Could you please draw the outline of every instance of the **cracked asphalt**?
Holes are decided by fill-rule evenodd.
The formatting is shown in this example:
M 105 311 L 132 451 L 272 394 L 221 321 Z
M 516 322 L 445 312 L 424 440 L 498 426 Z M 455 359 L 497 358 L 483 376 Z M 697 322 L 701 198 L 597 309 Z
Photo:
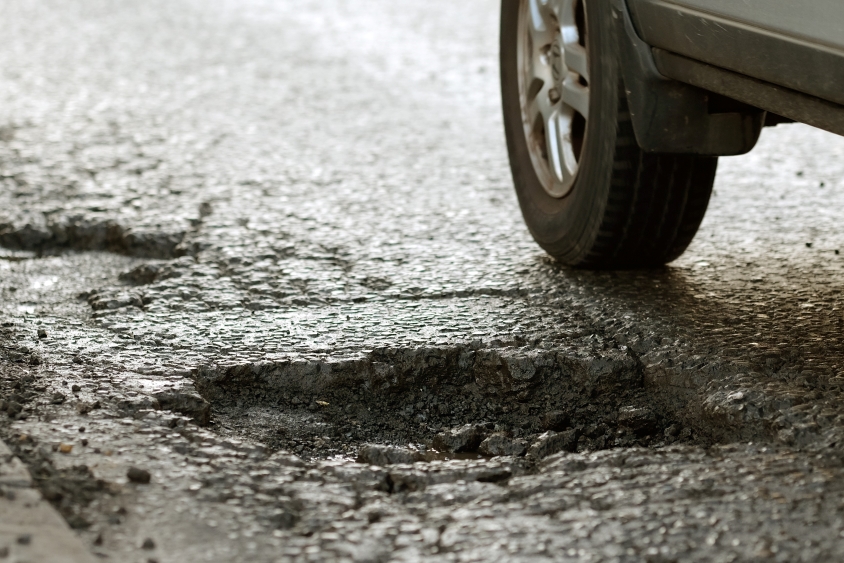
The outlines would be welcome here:
M 509 176 L 497 86 L 497 3 L 491 0 L 456 2 L 189 0 L 143 2 L 0 0 L 0 400 L 0 436 L 27 466 L 44 498 L 52 502 L 93 553 L 113 561 L 837 561 L 844 558 L 844 312 L 844 139 L 797 124 L 767 129 L 751 155 L 721 159 L 714 197 L 697 238 L 681 259 L 656 271 L 592 272 L 563 268 L 542 254 L 523 226 Z

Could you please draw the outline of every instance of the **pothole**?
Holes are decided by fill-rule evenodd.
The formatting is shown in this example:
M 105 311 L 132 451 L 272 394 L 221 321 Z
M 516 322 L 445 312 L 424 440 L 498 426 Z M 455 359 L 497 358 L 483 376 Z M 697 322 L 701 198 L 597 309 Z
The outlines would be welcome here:
M 488 348 L 476 343 L 446 347 L 378 349 L 355 359 L 277 362 L 205 367 L 196 371 L 197 390 L 212 403 L 213 427 L 219 434 L 259 441 L 272 450 L 289 450 L 307 459 L 337 456 L 358 459 L 365 446 L 375 444 L 388 449 L 372 453 L 391 463 L 390 455 L 402 462 L 453 459 L 479 459 L 496 456 L 526 457 L 534 461 L 562 451 L 579 452 L 632 447 L 655 447 L 701 440 L 658 404 L 643 385 L 641 365 L 626 347 L 588 350 L 585 346 L 553 349 Z M 363 454 L 362 461 L 373 461 Z

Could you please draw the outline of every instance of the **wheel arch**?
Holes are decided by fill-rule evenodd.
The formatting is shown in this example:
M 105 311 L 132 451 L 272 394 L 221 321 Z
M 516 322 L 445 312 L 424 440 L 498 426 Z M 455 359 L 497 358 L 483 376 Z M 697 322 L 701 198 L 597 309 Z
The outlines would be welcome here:
M 633 23 L 627 0 L 611 0 L 619 48 L 622 76 L 636 139 L 641 148 L 647 152 L 692 154 L 710 156 L 727 156 L 747 153 L 755 146 L 765 121 L 765 111 L 738 102 L 724 105 L 719 95 L 665 77 L 657 70 L 651 46 L 641 39 Z

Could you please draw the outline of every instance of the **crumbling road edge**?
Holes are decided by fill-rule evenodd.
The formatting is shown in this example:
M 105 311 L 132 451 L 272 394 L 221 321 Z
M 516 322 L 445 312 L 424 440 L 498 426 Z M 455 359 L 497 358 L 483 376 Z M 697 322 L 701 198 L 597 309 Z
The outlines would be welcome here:
M 0 558 L 12 556 L 12 560 L 47 561 L 54 563 L 93 563 L 94 559 L 84 544 L 70 529 L 62 516 L 44 499 L 39 491 L 34 488 L 31 476 L 22 462 L 14 455 L 4 442 L 0 441 Z

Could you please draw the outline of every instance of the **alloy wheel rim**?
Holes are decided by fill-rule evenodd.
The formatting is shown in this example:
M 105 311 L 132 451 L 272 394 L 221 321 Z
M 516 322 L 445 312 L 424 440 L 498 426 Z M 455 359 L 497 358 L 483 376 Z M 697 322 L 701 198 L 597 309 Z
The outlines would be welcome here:
M 552 197 L 561 198 L 571 193 L 578 171 L 589 112 L 590 97 L 588 53 L 586 48 L 585 7 L 583 0 L 521 0 L 518 27 L 518 67 L 520 103 L 524 130 L 533 167 L 545 191 Z

